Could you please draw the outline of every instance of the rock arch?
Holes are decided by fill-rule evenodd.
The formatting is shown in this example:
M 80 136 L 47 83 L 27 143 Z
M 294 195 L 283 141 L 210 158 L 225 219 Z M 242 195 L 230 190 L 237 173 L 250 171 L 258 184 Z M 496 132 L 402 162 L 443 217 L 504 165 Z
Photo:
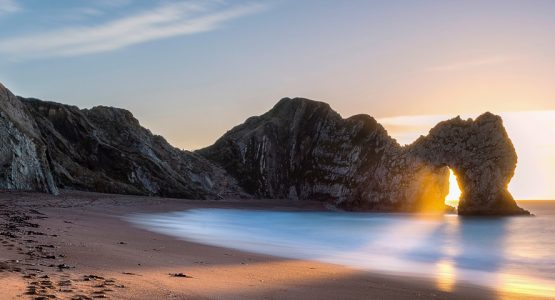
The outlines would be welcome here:
M 516 167 L 517 157 L 514 147 L 505 130 L 501 118 L 490 113 L 484 113 L 475 120 L 463 120 L 459 117 L 440 123 L 430 130 L 428 135 L 419 139 L 409 146 L 409 152 L 414 154 L 433 166 L 447 166 L 453 170 L 459 182 L 462 194 L 459 200 L 458 210 L 459 214 L 467 215 L 486 214 L 520 214 L 526 212 L 519 208 L 507 188 Z
M 213 145 L 197 152 L 219 164 L 235 177 L 247 191 L 259 197 L 321 200 L 349 210 L 412 211 L 445 209 L 444 201 L 448 191 L 449 174 L 446 165 L 455 171 L 461 183 L 462 193 L 458 208 L 459 214 L 468 215 L 528 214 L 525 210 L 519 208 L 506 188 L 514 173 L 517 157 L 513 146 L 503 126 L 501 118 L 488 112 L 473 120 L 464 120 L 457 118 L 440 123 L 431 130 L 429 135 L 421 137 L 410 146 L 400 146 L 375 119 L 367 115 L 358 115 L 344 119 L 325 103 L 299 98 L 283 98 L 268 112 L 260 116 L 250 118 L 244 123 L 230 130 Z
M 487 113 L 474 120 L 454 119 L 439 123 L 428 134 L 408 146 L 400 146 L 375 119 L 367 115 L 357 115 L 344 119 L 325 103 L 299 98 L 284 98 L 265 114 L 251 118 L 230 130 L 213 145 L 193 153 L 172 148 L 162 137 L 153 135 L 125 110 L 103 107 L 84 110 L 60 104 L 16 97 L 0 84 L 0 184 L 3 188 L 33 190 L 55 193 L 61 187 L 101 192 L 140 194 L 192 198 L 245 197 L 320 200 L 348 210 L 413 211 L 445 210 L 444 199 L 448 192 L 448 166 L 457 173 L 463 192 L 459 205 L 459 214 L 525 214 L 529 213 L 519 208 L 506 188 L 515 170 L 517 156 L 500 117 Z

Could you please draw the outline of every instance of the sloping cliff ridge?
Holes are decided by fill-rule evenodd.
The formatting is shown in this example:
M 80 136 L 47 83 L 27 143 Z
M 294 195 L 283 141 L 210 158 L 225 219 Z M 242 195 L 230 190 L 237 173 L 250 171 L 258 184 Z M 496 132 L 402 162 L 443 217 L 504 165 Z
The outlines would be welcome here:
M 517 157 L 500 117 L 487 113 L 474 120 L 453 119 L 440 123 L 425 136 L 408 146 L 400 146 L 375 119 L 367 115 L 359 115 L 344 119 L 326 104 L 306 99 L 282 99 L 266 114 L 250 118 L 224 135 L 212 146 L 193 152 L 179 150 L 141 126 L 129 111 L 103 106 L 86 109 L 45 101 L 17 97 L 0 84 L 0 188 L 57 193 L 59 188 L 104 192 L 197 199 L 212 199 L 246 197 L 279 198 L 321 200 L 347 210 L 412 211 L 445 210 L 444 199 L 448 191 L 448 166 L 456 172 L 463 191 L 458 210 L 459 214 L 482 215 L 527 214 L 517 205 L 506 188 L 515 170 Z
M 0 187 L 7 189 L 28 190 L 56 193 L 61 188 L 100 192 L 198 199 L 216 199 L 229 197 L 234 198 L 247 196 L 226 171 L 196 153 L 180 150 L 169 145 L 164 138 L 154 135 L 146 129 L 126 110 L 99 106 L 89 110 L 51 102 L 16 97 L 4 87 L 0 85 L 0 137 L 1 143 Z

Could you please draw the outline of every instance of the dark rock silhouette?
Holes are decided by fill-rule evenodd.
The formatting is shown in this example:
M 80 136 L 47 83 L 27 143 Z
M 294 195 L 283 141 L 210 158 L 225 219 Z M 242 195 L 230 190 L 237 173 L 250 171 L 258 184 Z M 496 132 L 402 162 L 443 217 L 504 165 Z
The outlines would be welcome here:
M 111 193 L 135 194 L 197 199 L 215 199 L 229 197 L 248 197 L 237 184 L 234 178 L 227 175 L 224 170 L 197 154 L 172 147 L 162 137 L 154 135 L 140 125 L 130 112 L 120 109 L 105 107 L 96 107 L 89 110 L 51 102 L 16 97 L 4 87 L 0 85 L 0 160 L 0 189 L 32 190 L 55 193 L 61 188 Z
M 422 137 L 409 146 L 400 146 L 375 119 L 367 115 L 358 115 L 345 119 L 331 109 L 328 104 L 300 98 L 284 98 L 268 112 L 258 117 L 251 117 L 244 123 L 230 130 L 213 145 L 197 152 L 218 163 L 239 180 L 246 191 L 259 197 L 274 198 L 313 199 L 329 202 L 346 209 L 359 210 L 402 211 L 445 210 L 444 200 L 448 192 L 448 166 L 458 175 L 462 190 L 459 213 L 477 215 L 528 214 L 519 208 L 508 191 L 507 186 L 514 172 L 517 157 L 513 146 L 504 128 L 500 117 L 487 113 L 476 119 L 464 121 L 458 118 L 443 122 L 434 127 L 426 137 Z
M 367 115 L 358 115 L 344 119 L 325 103 L 302 99 L 283 99 L 270 111 L 232 129 L 211 146 L 194 152 L 179 150 L 141 126 L 129 111 L 103 106 L 87 109 L 34 99 L 16 97 L 0 84 L 0 188 L 57 193 L 58 188 L 103 192 L 199 199 L 250 197 L 320 200 L 348 210 L 410 211 L 445 211 L 444 199 L 448 191 L 448 166 L 457 173 L 463 192 L 459 206 L 459 214 L 480 215 L 528 214 L 518 207 L 506 187 L 513 175 L 517 157 L 500 117 L 487 113 L 474 120 L 454 119 L 440 123 L 425 136 L 408 146 L 400 146 L 375 119 Z
M 422 159 L 426 163 L 434 167 L 449 166 L 457 176 L 461 189 L 462 194 L 459 201 L 458 213 L 463 215 L 498 214 L 524 214 L 528 212 L 519 208 L 507 188 L 516 168 L 517 156 L 513 145 L 504 128 L 501 117 L 489 113 L 485 113 L 474 120 L 463 120 L 459 117 L 440 123 L 430 130 L 429 135 L 420 138 L 407 148 L 409 155 Z
M 227 175 L 225 171 L 199 155 L 191 152 L 180 150 L 169 145 L 163 137 L 154 135 L 148 130 L 142 127 L 128 110 L 100 106 L 81 110 L 76 107 L 32 99 L 22 99 L 40 128 L 40 133 L 49 151 L 54 176 L 59 186 L 65 188 L 111 193 L 117 193 L 199 199 L 214 199 L 228 197 L 241 197 L 243 194 L 233 178 Z

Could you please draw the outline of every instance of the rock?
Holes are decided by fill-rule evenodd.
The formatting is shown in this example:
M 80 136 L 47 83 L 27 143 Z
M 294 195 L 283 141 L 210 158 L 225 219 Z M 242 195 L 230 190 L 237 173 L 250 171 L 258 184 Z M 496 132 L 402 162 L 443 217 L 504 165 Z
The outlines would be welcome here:
M 218 163 L 238 180 L 240 185 L 248 192 L 258 197 L 320 200 L 351 210 L 406 211 L 445 211 L 444 199 L 448 192 L 449 166 L 458 176 L 463 191 L 458 210 L 459 214 L 481 215 L 529 214 L 518 207 L 507 189 L 516 165 L 516 153 L 499 117 L 487 113 L 474 120 L 463 120 L 456 118 L 439 124 L 431 130 L 429 135 L 421 138 L 409 146 L 400 146 L 375 119 L 367 115 L 358 115 L 344 119 L 325 103 L 299 98 L 283 98 L 269 112 L 257 117 L 252 117 L 242 124 L 229 131 L 212 145 L 196 152 L 209 159 Z
M 284 98 L 265 114 L 247 119 L 245 123 L 233 128 L 209 147 L 193 152 L 180 150 L 171 146 L 163 137 L 152 134 L 127 110 L 102 106 L 86 109 L 52 102 L 16 97 L 0 84 L 0 189 L 27 190 L 57 193 L 59 188 L 111 193 L 143 195 L 196 199 L 213 199 L 254 197 L 299 200 L 317 200 L 348 210 L 405 211 L 446 211 L 444 200 L 448 192 L 449 167 L 457 174 L 462 190 L 458 213 L 464 215 L 488 215 L 529 214 L 515 203 L 507 187 L 516 167 L 517 155 L 499 117 L 487 112 L 475 120 L 453 119 L 439 123 L 429 133 L 408 146 L 400 146 L 375 119 L 367 115 L 358 115 L 344 119 L 325 103 L 299 98 Z M 29 230 L 27 234 L 43 234 Z
M 0 189 L 11 189 L 18 190 L 39 191 L 53 193 L 57 193 L 58 189 L 52 177 L 45 146 L 40 140 L 40 135 L 37 125 L 27 109 L 10 91 L 0 84 Z
M 516 168 L 517 156 L 513 145 L 504 128 L 501 117 L 489 113 L 485 113 L 474 120 L 463 120 L 458 117 L 451 120 L 442 122 L 431 129 L 429 135 L 419 139 L 408 147 L 411 154 L 421 159 L 426 163 L 435 167 L 449 166 L 457 176 L 462 192 L 457 212 L 462 215 L 490 215 L 529 214 L 524 210 L 519 208 L 507 188 Z
M 180 150 L 169 145 L 163 137 L 155 135 L 140 125 L 130 112 L 122 109 L 101 106 L 82 110 L 76 107 L 33 99 L 20 98 L 39 125 L 41 138 L 47 146 L 54 178 L 60 188 L 109 193 L 144 195 L 197 199 L 237 198 L 246 196 L 233 178 L 227 175 L 226 171 L 196 153 Z
M 194 278 L 191 276 L 180 272 L 178 273 L 170 273 L 169 275 L 173 277 L 191 278 Z

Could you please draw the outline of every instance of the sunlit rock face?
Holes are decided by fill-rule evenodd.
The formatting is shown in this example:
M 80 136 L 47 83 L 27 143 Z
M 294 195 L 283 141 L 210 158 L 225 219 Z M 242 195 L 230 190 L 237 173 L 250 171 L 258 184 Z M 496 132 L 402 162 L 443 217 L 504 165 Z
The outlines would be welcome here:
M 58 190 L 52 178 L 48 162 L 48 157 L 44 143 L 42 143 L 37 125 L 24 105 L 8 90 L 4 86 L 0 84 L 0 189 L 11 189 L 48 192 L 57 194 Z
M 487 113 L 474 121 L 455 119 L 438 124 L 427 137 L 422 137 L 410 146 L 400 146 L 375 119 L 366 115 L 359 115 L 344 119 L 325 103 L 297 98 L 293 99 L 285 98 L 266 114 L 250 118 L 243 124 L 232 129 L 213 145 L 197 152 L 218 163 L 237 179 L 242 187 L 258 197 L 273 198 L 308 199 L 326 201 L 344 209 L 357 210 L 401 211 L 443 211 L 445 197 L 448 193 L 449 166 L 457 173 L 463 192 L 459 206 L 459 214 L 513 214 L 528 213 L 518 207 L 507 190 L 507 185 L 513 175 L 516 164 L 516 154 L 499 117 Z

